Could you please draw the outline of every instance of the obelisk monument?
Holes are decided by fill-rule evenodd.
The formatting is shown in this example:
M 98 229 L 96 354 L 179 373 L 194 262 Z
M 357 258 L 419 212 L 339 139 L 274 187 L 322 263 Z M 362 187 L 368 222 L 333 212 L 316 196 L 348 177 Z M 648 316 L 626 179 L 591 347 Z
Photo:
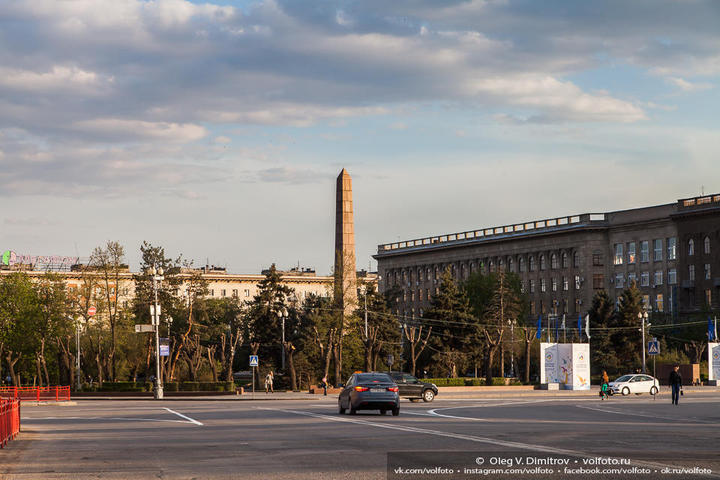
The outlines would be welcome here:
M 337 178 L 336 187 L 336 216 L 334 286 L 335 297 L 338 307 L 342 309 L 345 315 L 350 315 L 357 304 L 356 262 L 355 251 L 352 193 L 352 179 L 344 167 Z

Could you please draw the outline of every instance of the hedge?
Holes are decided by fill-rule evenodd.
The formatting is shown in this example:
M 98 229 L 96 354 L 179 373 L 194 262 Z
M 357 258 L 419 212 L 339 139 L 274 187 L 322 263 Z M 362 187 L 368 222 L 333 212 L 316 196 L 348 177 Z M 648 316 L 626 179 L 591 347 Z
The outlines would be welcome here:
M 421 381 L 433 383 L 438 387 L 455 386 L 485 386 L 486 384 L 485 378 L 474 378 L 432 378 L 424 379 Z M 505 386 L 505 379 L 501 377 L 494 377 L 492 384 L 494 386 Z M 522 383 L 518 380 L 512 380 L 509 385 L 522 385 Z
M 231 381 L 229 382 L 164 382 L 163 386 L 165 392 L 191 391 L 192 392 L 235 392 L 235 383 Z M 98 387 L 96 391 L 109 392 L 149 392 L 153 390 L 153 383 L 149 382 L 139 382 L 123 381 L 121 382 L 103 382 L 102 386 Z

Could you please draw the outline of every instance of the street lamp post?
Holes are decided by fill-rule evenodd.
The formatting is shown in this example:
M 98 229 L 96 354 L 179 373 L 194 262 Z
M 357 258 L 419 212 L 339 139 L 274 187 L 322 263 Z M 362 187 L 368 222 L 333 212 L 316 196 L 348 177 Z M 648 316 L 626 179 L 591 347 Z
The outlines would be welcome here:
M 164 273 L 162 268 L 156 269 L 154 265 L 150 271 L 152 279 L 154 298 L 154 308 L 152 309 L 153 317 L 152 322 L 155 327 L 156 352 L 156 378 L 155 399 L 163 399 L 163 384 L 161 376 L 160 364 L 159 345 L 160 308 L 158 301 L 158 283 L 164 279 L 163 274 Z
M 81 358 L 80 335 L 80 331 L 81 327 L 80 324 L 79 319 L 76 318 L 76 347 L 77 353 L 76 366 L 77 388 L 78 392 L 81 387 Z
M 286 308 L 284 308 L 276 313 L 281 320 L 282 336 L 282 346 L 281 350 L 282 354 L 281 359 L 281 368 L 284 373 L 285 369 L 285 321 L 288 315 L 288 312 Z
M 645 334 L 646 323 L 648 318 L 648 313 L 646 309 L 642 312 L 638 312 L 638 318 L 641 322 L 642 342 L 641 348 L 642 350 L 642 373 L 644 374 L 646 373 L 646 369 Z M 649 327 L 650 325 L 648 322 L 647 326 Z

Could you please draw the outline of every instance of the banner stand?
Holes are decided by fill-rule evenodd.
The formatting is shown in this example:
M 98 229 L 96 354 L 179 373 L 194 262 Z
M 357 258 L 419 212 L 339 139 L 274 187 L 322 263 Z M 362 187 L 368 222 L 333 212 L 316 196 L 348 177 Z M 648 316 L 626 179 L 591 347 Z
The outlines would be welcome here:
M 540 382 L 543 389 L 584 390 L 590 390 L 590 360 L 589 343 L 544 343 L 540 343 L 540 371 L 541 375 Z M 555 388 L 553 384 L 558 384 Z
M 714 342 L 708 342 L 708 385 L 713 386 L 719 386 L 718 382 L 720 381 L 720 343 Z

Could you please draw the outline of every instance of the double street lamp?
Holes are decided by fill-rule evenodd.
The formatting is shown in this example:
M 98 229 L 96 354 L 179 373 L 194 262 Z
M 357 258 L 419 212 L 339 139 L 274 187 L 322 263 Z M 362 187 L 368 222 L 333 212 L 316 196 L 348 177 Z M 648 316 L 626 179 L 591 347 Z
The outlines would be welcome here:
M 156 352 L 156 378 L 155 399 L 163 399 L 163 384 L 161 376 L 159 342 L 160 312 L 160 307 L 158 301 L 158 285 L 164 278 L 164 272 L 162 268 L 156 269 L 154 265 L 150 270 L 154 296 L 154 304 L 151 308 L 152 323 L 154 326 L 156 345 L 155 354 Z
M 288 317 L 288 313 L 287 309 L 283 307 L 282 309 L 277 311 L 277 315 L 281 320 L 282 336 L 281 343 L 282 341 L 282 346 L 281 350 L 282 354 L 281 361 L 281 369 L 284 373 L 285 367 L 285 321 Z

